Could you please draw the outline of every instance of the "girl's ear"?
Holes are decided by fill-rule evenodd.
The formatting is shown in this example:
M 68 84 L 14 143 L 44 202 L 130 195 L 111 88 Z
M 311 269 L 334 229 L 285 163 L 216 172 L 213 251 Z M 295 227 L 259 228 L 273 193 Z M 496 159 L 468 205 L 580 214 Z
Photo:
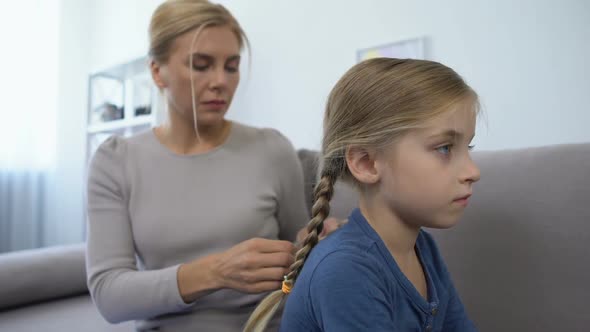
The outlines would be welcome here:
M 167 67 L 163 66 L 159 63 L 154 60 L 151 60 L 150 65 L 150 69 L 153 80 L 158 88 L 162 90 L 167 87 L 168 83 L 168 76 Z
M 376 165 L 376 151 L 365 148 L 351 146 L 346 149 L 345 157 L 348 168 L 355 179 L 364 184 L 374 184 L 378 182 L 380 178 L 380 174 Z

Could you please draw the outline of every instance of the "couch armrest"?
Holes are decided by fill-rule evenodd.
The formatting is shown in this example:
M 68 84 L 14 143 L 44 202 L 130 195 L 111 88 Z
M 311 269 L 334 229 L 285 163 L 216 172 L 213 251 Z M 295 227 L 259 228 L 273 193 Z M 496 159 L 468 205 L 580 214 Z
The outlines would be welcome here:
M 73 245 L 60 246 L 29 250 L 17 251 L 0 255 L 0 310 L 53 299 L 80 294 L 88 292 L 86 283 L 85 260 L 85 244 L 77 244 Z

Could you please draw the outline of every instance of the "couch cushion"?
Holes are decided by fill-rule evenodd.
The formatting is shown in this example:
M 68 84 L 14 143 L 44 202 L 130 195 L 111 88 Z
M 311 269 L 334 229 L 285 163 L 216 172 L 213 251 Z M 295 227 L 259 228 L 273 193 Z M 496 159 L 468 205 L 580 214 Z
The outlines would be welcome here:
M 590 297 L 590 266 L 588 262 L 590 251 L 590 144 L 579 144 L 474 153 L 474 160 L 481 167 L 482 179 L 474 188 L 474 195 L 461 222 L 452 229 L 432 231 L 443 254 L 467 309 L 481 331 L 589 331 L 588 301 Z
M 85 261 L 84 252 L 85 248 L 84 244 L 70 245 L 12 252 L 0 255 L 0 310 L 27 304 L 88 292 L 86 284 Z
M 134 322 L 127 322 L 115 325 L 110 324 L 104 320 L 95 307 L 89 295 L 83 295 L 37 304 L 6 311 L 0 311 L 0 331 L 21 332 L 37 331 L 54 332 L 69 331 L 100 332 L 134 331 Z

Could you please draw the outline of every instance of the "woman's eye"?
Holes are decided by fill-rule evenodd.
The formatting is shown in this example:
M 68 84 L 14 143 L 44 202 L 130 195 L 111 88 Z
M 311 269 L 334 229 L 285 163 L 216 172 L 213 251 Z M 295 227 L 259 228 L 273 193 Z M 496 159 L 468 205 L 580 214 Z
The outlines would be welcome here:
M 236 67 L 230 66 L 226 66 L 225 70 L 230 73 L 234 73 L 238 71 L 238 68 Z
M 208 65 L 204 64 L 193 64 L 193 69 L 199 71 L 204 71 L 208 69 Z
M 233 59 L 231 60 L 226 62 L 225 65 L 225 70 L 229 73 L 234 73 L 238 71 L 240 62 L 239 59 Z

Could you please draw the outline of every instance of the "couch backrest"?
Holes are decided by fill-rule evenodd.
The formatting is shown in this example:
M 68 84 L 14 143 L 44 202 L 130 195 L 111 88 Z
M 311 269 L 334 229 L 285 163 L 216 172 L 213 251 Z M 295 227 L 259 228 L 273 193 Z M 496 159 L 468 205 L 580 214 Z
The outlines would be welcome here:
M 0 255 L 0 311 L 19 306 L 80 294 L 87 293 L 84 251 L 85 244 L 76 244 L 4 253 Z
M 330 208 L 330 215 L 337 218 L 345 219 L 358 204 L 358 195 L 350 186 L 339 181 L 335 184 L 334 195 L 331 201 Z M 313 203 L 313 193 L 316 181 L 317 181 L 318 163 L 318 151 L 303 149 L 298 150 L 298 155 L 303 168 L 306 200 L 309 214 L 311 211 L 311 207 Z
M 590 297 L 590 203 L 590 144 L 572 144 L 512 150 L 474 152 L 473 156 L 482 173 L 482 180 L 475 185 L 473 197 L 460 223 L 451 230 L 429 230 L 435 237 L 468 312 L 481 331 L 519 332 L 524 331 L 550 332 L 561 331 L 588 331 L 590 320 L 588 308 Z M 357 204 L 353 189 L 338 185 L 333 202 L 332 214 L 343 218 Z M 307 168 L 305 172 L 316 172 Z

